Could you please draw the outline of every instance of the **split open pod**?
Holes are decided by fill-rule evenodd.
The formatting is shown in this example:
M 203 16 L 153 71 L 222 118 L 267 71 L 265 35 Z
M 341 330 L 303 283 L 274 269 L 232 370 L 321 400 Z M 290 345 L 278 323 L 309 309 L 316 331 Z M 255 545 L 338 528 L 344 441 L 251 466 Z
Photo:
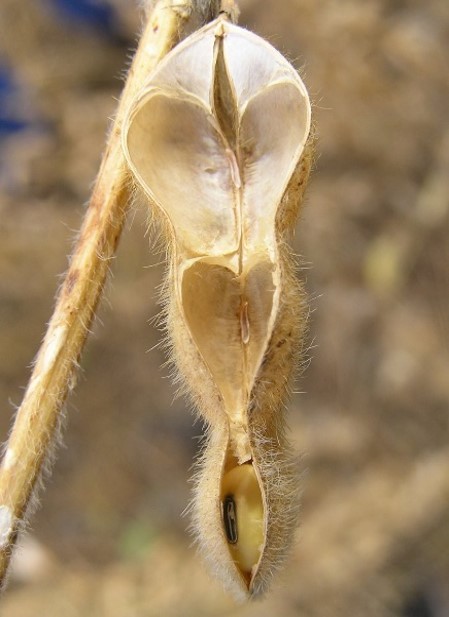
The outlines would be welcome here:
M 296 71 L 279 52 L 261 38 L 219 17 L 177 45 L 155 69 L 134 101 L 123 126 L 123 146 L 130 170 L 163 220 L 169 255 L 167 282 L 167 325 L 172 347 L 172 357 L 187 390 L 207 425 L 207 438 L 197 474 L 193 504 L 193 526 L 202 551 L 212 570 L 237 597 L 244 598 L 262 593 L 289 550 L 296 524 L 298 501 L 297 464 L 285 436 L 284 404 L 290 379 L 301 351 L 307 311 L 304 295 L 294 273 L 295 263 L 285 240 L 295 224 L 311 164 L 310 132 L 311 110 L 307 91 Z

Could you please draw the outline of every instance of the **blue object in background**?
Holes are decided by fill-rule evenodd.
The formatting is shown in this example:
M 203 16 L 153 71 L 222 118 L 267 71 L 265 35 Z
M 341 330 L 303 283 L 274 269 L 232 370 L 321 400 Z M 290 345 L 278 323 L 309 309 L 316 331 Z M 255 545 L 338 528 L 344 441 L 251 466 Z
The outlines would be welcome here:
M 80 25 L 88 25 L 114 38 L 118 35 L 118 26 L 116 16 L 112 6 L 101 0 L 51 0 L 50 4 L 53 6 L 62 19 L 76 22 Z
M 0 138 L 7 136 L 25 129 L 29 124 L 27 120 L 14 113 L 15 107 L 13 102 L 18 93 L 18 88 L 14 81 L 13 75 L 9 69 L 5 66 L 0 64 Z
M 105 0 L 50 0 L 49 4 L 54 10 L 56 17 L 72 26 L 89 27 L 118 43 L 122 42 L 122 36 L 120 32 L 120 25 L 116 14 L 112 6 Z M 0 56 L 0 139 L 5 138 L 9 135 L 40 124 L 38 119 L 28 117 L 30 116 L 21 103 L 23 94 L 15 80 L 14 73 L 8 65 L 4 63 Z

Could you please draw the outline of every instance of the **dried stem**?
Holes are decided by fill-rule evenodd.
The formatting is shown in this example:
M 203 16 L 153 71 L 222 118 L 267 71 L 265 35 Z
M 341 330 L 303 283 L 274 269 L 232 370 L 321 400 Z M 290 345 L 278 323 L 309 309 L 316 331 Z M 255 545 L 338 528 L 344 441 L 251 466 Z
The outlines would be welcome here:
M 220 12 L 226 15 L 233 23 L 237 23 L 240 12 L 238 6 L 234 0 L 221 0 L 220 5 Z
M 74 385 L 76 369 L 97 305 L 102 293 L 110 262 L 115 252 L 128 207 L 129 192 L 128 170 L 121 150 L 120 135 L 124 114 L 144 78 L 176 42 L 183 21 L 190 14 L 190 2 L 159 1 L 150 14 L 128 77 L 84 221 L 66 277 L 58 295 L 56 306 L 41 347 L 21 406 L 18 411 L 0 468 L 0 586 L 4 584 L 12 552 L 27 512 L 44 463 L 47 459 L 68 392 Z

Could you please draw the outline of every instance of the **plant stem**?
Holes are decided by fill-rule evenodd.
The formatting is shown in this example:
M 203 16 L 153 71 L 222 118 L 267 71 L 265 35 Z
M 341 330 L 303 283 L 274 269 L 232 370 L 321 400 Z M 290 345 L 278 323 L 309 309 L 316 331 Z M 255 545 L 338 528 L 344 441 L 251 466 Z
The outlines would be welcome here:
M 220 0 L 220 13 L 225 13 L 233 23 L 237 23 L 239 14 L 240 12 L 237 3 L 233 0 Z
M 78 364 L 97 305 L 101 297 L 110 262 L 115 253 L 128 208 L 131 185 L 121 147 L 121 127 L 124 115 L 135 94 L 148 74 L 177 41 L 182 22 L 190 15 L 190 3 L 160 0 L 150 13 L 128 76 L 88 208 L 63 285 L 59 291 L 55 309 L 39 352 L 22 404 L 17 413 L 0 469 L 0 586 L 4 586 L 5 579 L 13 549 L 30 505 L 44 463 L 48 459 L 68 392 L 73 388 Z

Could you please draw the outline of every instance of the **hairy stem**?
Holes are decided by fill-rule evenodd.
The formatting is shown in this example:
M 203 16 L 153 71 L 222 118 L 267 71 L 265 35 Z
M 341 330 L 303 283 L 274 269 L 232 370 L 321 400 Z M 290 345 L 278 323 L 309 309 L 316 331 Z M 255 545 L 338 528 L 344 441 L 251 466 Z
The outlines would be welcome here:
M 150 13 L 126 83 L 82 228 L 63 284 L 59 292 L 55 309 L 37 358 L 22 404 L 17 413 L 0 469 L 0 586 L 3 586 L 14 546 L 26 515 L 43 465 L 47 458 L 68 392 L 74 385 L 77 364 L 85 343 L 97 304 L 101 296 L 111 259 L 114 255 L 128 208 L 129 192 L 128 169 L 122 153 L 120 135 L 124 114 L 144 79 L 176 42 L 183 21 L 190 15 L 190 2 L 159 1 Z

